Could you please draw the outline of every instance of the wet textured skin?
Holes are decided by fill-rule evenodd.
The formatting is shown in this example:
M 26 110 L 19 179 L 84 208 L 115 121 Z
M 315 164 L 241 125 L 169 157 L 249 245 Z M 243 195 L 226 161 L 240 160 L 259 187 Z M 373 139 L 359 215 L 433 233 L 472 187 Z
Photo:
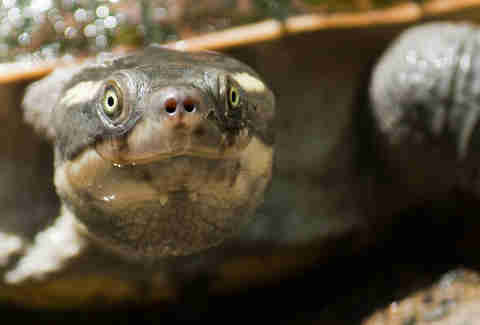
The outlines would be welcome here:
M 66 82 L 61 91 L 44 105 L 39 105 L 42 96 L 62 84 L 53 77 L 32 86 L 25 96 L 26 117 L 39 130 L 43 130 L 55 145 L 55 182 L 58 193 L 68 210 L 78 219 L 80 229 L 95 240 L 128 258 L 135 259 L 187 255 L 218 245 L 241 229 L 251 218 L 256 207 L 261 203 L 264 191 L 270 180 L 273 154 L 273 132 L 271 124 L 274 114 L 274 96 L 256 73 L 242 63 L 220 54 L 210 52 L 190 54 L 153 46 L 138 54 L 115 59 L 108 59 L 83 69 Z M 105 95 L 114 84 L 123 113 L 118 119 L 112 119 L 103 111 Z M 229 95 L 233 88 L 235 92 L 235 106 L 230 102 Z M 38 114 L 48 115 L 37 118 Z

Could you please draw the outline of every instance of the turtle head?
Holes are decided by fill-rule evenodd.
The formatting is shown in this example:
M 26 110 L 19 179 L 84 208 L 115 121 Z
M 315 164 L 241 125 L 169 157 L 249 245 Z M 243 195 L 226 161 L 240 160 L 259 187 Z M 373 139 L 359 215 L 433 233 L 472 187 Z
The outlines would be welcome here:
M 271 177 L 273 150 L 272 122 L 274 114 L 274 98 L 272 93 L 254 71 L 236 60 L 217 53 L 185 53 L 158 47 L 149 47 L 142 53 L 103 61 L 54 75 L 31 86 L 25 96 L 24 104 L 27 120 L 51 139 L 55 147 L 55 184 L 59 195 L 67 208 L 73 212 L 93 239 L 127 256 L 152 257 L 187 255 L 218 245 L 232 236 L 250 220 L 255 209 L 262 201 L 263 193 Z M 47 92 L 50 98 L 43 99 L 44 105 L 38 105 Z

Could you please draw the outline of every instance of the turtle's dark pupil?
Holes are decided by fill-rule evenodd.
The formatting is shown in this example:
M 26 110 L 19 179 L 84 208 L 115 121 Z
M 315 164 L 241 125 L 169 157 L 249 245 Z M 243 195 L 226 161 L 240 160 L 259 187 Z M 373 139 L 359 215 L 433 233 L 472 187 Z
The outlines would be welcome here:
M 113 106 L 115 101 L 113 97 L 111 96 L 109 96 L 107 100 L 107 104 L 110 106 Z
M 231 94 L 231 102 L 235 104 L 237 100 L 237 96 L 236 91 L 232 91 Z

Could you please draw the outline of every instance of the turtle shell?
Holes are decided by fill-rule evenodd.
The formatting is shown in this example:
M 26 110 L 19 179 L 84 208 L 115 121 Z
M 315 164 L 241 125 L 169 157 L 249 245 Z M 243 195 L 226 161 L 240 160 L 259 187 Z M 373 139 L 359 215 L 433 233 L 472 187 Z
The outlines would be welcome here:
M 275 174 L 271 188 L 253 226 L 239 239 L 197 256 L 165 260 L 153 265 L 134 264 L 100 249 L 90 249 L 72 259 L 58 271 L 39 279 L 29 279 L 14 285 L 3 281 L 0 285 L 0 298 L 7 303 L 38 307 L 59 307 L 102 306 L 127 302 L 148 303 L 176 299 L 191 291 L 201 295 L 216 295 L 271 280 L 316 262 L 319 277 L 336 274 L 328 265 L 339 256 L 359 254 L 386 237 L 377 229 L 389 228 L 396 215 L 405 215 L 404 210 L 418 203 L 418 198 L 405 198 L 406 186 L 391 181 L 390 175 L 379 175 L 379 162 L 372 134 L 373 122 L 359 113 L 359 108 L 364 107 L 370 73 L 373 65 L 395 37 L 412 25 L 432 21 L 459 20 L 473 22 L 480 17 L 480 1 L 437 0 L 427 1 L 396 1 L 390 5 L 383 1 L 337 1 L 295 1 L 291 3 L 312 11 L 286 17 L 281 20 L 269 20 L 190 38 L 167 46 L 195 51 L 203 49 L 222 50 L 252 66 L 272 86 L 278 102 Z M 2 134 L 0 204 L 3 216 L 0 221 L 0 258 L 0 275 L 4 277 L 38 233 L 54 223 L 60 207 L 53 184 L 53 155 L 49 145 L 38 137 L 23 121 L 20 105 L 25 88 L 31 81 L 47 74 L 63 62 L 51 61 L 25 67 L 23 63 L 5 63 L 0 78 L 3 103 L 0 116 L 7 127 L 0 130 Z M 445 199 L 443 195 L 421 197 L 421 202 Z M 328 288 L 326 295 L 335 295 L 335 288 Z M 327 305 L 326 300 L 320 299 L 318 309 Z M 330 273 L 319 271 L 324 266 Z

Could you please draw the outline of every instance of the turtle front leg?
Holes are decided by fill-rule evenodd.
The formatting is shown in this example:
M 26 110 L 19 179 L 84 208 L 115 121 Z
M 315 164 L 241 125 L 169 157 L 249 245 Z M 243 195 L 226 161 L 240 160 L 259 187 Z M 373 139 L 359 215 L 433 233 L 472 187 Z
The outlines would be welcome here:
M 25 241 L 22 237 L 12 234 L 0 232 L 0 267 L 3 267 L 7 265 L 13 255 L 21 253 L 24 249 L 26 245 L 25 246 Z
M 36 279 L 40 279 L 49 273 L 61 270 L 68 260 L 80 254 L 87 244 L 87 241 L 81 233 L 81 226 L 78 222 L 73 214 L 66 208 L 62 207 L 60 216 L 55 221 L 52 225 L 36 235 L 34 241 L 30 246 L 26 248 L 25 253 L 20 259 L 16 265 L 6 273 L 4 278 L 5 282 L 12 284 L 16 284 L 31 278 Z
M 477 128 L 480 115 L 480 41 L 478 28 L 465 24 L 455 24 L 435 23 L 412 28 L 401 35 L 380 60 L 374 71 L 370 90 L 371 106 L 377 126 L 377 137 L 379 145 L 380 158 L 384 163 L 386 173 L 403 191 L 402 195 L 409 196 L 410 202 L 419 202 L 446 197 L 457 189 L 476 194 L 480 194 L 478 175 Z

